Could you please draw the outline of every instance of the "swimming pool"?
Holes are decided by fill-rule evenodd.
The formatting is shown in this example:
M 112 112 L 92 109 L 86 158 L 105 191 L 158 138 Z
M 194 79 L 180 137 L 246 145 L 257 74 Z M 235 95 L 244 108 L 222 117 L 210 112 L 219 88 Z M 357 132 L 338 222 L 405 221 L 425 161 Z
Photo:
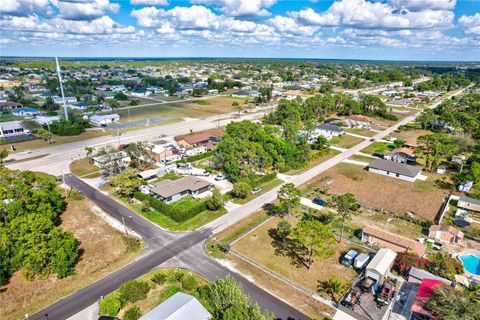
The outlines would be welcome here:
M 463 255 L 459 257 L 466 270 L 467 271 L 472 274 L 476 275 L 480 275 L 480 257 L 479 255 L 475 255 L 469 254 L 471 255 Z

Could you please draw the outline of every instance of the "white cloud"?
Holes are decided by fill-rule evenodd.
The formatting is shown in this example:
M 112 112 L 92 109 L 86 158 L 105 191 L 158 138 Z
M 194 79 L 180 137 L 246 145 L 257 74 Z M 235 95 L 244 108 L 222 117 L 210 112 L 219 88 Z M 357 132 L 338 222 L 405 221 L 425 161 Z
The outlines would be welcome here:
M 168 6 L 169 4 L 168 0 L 132 0 L 129 2 L 133 5 L 138 5 L 155 6 Z
M 42 14 L 48 10 L 49 0 L 1 0 L 1 7 L 0 11 L 2 15 L 7 14 L 18 16 L 27 16 L 34 13 L 38 14 Z
M 480 13 L 476 13 L 475 15 L 471 16 L 467 16 L 465 15 L 460 17 L 459 21 L 460 25 L 464 27 L 465 29 L 465 33 L 469 34 L 480 35 Z
M 270 16 L 270 11 L 266 10 L 276 3 L 276 0 L 190 0 L 191 3 L 208 5 L 212 5 L 220 8 L 221 12 L 226 15 L 231 16 L 239 17 L 240 16 Z
M 354 26 L 358 28 L 409 29 L 447 28 L 452 26 L 454 15 L 451 11 L 437 10 L 433 10 L 429 9 L 417 12 L 409 11 L 399 12 L 387 4 L 380 2 L 371 2 L 364 0 L 343 0 L 335 2 L 324 13 L 317 13 L 310 8 L 302 10 L 298 12 L 291 12 L 290 16 L 296 19 L 303 24 L 308 25 L 333 26 Z
M 52 3 L 58 8 L 60 16 L 65 19 L 76 20 L 91 20 L 99 18 L 110 12 L 117 13 L 121 6 L 117 3 L 112 3 L 108 0 L 92 0 L 70 1 L 62 1 L 52 0 Z
M 305 26 L 301 26 L 297 24 L 296 20 L 290 17 L 278 16 L 273 17 L 267 21 L 278 30 L 282 32 L 287 34 L 300 35 L 312 35 L 316 31 L 317 27 Z
M 456 0 L 390 0 L 389 3 L 392 7 L 400 9 L 406 9 L 410 11 L 438 10 L 453 10 L 456 4 Z
M 9 44 L 13 42 L 11 39 L 7 38 L 1 38 L 0 41 L 0 45 L 4 45 Z

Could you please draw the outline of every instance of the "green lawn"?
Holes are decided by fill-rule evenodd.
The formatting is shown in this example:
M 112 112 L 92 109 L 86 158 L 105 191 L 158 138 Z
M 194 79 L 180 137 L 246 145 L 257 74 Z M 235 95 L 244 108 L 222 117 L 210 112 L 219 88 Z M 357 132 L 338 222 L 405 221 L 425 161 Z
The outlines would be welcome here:
M 127 206 L 134 211 L 163 228 L 173 231 L 183 231 L 194 230 L 216 219 L 226 213 L 225 208 L 218 211 L 210 211 L 206 210 L 201 212 L 195 216 L 183 222 L 177 222 L 169 217 L 153 209 L 149 212 L 143 211 L 143 204 L 128 204 L 124 201 Z M 183 209 L 190 207 L 196 200 L 189 197 L 185 197 L 175 202 L 172 206 L 178 209 L 182 208 Z
M 351 148 L 361 142 L 365 140 L 364 139 L 349 135 L 344 134 L 344 135 L 337 137 L 333 137 L 333 138 L 329 140 L 329 143 L 338 147 L 347 149 Z
M 354 154 L 356 155 L 353 155 L 348 159 L 353 160 L 360 161 L 369 163 L 373 161 L 375 158 L 368 157 L 366 156 L 360 155 Z
M 90 163 L 89 159 L 85 158 L 82 159 L 73 161 L 70 165 L 70 171 L 75 175 L 79 177 L 94 178 L 100 177 L 101 172 L 100 168 Z
M 380 142 L 375 142 L 373 143 L 367 147 L 361 150 L 361 152 L 369 154 L 377 153 L 381 153 L 382 155 L 385 151 L 389 150 L 393 150 L 395 147 L 394 145 L 390 143 Z
M 364 136 L 369 137 L 371 137 L 378 133 L 377 132 L 360 128 L 348 128 L 344 131 L 347 132 Z

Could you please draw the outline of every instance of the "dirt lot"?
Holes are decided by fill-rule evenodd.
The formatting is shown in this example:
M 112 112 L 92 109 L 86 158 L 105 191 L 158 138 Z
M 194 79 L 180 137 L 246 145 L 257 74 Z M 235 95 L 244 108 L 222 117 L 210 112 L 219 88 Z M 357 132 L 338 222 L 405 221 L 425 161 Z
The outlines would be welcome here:
M 75 238 L 79 241 L 83 252 L 75 269 L 77 274 L 60 280 L 52 276 L 46 279 L 38 279 L 30 282 L 22 276 L 21 271 L 15 273 L 7 285 L 0 287 L 0 318 L 5 320 L 22 319 L 25 313 L 32 314 L 40 309 L 89 284 L 128 263 L 136 257 L 141 247 L 136 241 L 132 240 L 134 252 L 130 253 L 124 236 L 119 232 L 112 228 L 100 218 L 91 212 L 92 203 L 88 200 L 71 200 L 66 211 L 61 217 L 61 227 L 74 233 Z
M 275 228 L 281 218 L 275 217 L 234 244 L 233 249 L 242 254 L 257 262 L 263 266 L 279 274 L 312 291 L 316 292 L 317 288 L 317 281 L 327 280 L 332 277 L 336 277 L 347 281 L 351 281 L 357 276 L 353 269 L 346 268 L 339 264 L 339 259 L 342 253 L 352 247 L 348 244 L 338 245 L 335 248 L 335 254 L 330 258 L 323 260 L 316 259 L 309 270 L 303 265 L 298 265 L 289 257 L 285 255 L 277 253 L 277 249 L 273 243 L 273 240 L 269 234 L 269 230 Z
M 420 217 L 429 220 L 433 220 L 437 213 L 442 203 L 443 198 L 447 191 L 441 189 L 436 186 L 433 175 L 426 181 L 409 182 L 368 172 L 364 170 L 361 166 L 341 163 L 311 180 L 306 186 L 318 185 L 320 181 L 329 181 L 329 192 L 333 194 L 341 194 L 349 192 L 354 194 L 362 205 L 372 208 L 383 209 L 398 214 L 403 214 L 407 212 L 411 212 Z

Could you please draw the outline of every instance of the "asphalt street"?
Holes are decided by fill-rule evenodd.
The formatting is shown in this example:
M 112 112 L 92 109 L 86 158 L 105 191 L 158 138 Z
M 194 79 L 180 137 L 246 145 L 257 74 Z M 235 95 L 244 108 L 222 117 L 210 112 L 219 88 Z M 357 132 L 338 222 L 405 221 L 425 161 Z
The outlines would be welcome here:
M 243 286 L 246 291 L 259 305 L 272 311 L 279 317 L 283 319 L 304 319 L 308 317 L 262 289 L 238 274 L 234 274 L 207 255 L 204 250 L 204 243 L 209 236 L 227 228 L 260 209 L 265 204 L 274 200 L 280 187 L 275 188 L 256 198 L 242 206 L 231 211 L 195 231 L 183 233 L 175 233 L 161 229 L 152 223 L 129 210 L 114 200 L 103 194 L 74 176 L 66 175 L 66 182 L 73 187 L 81 191 L 109 214 L 120 221 L 124 218 L 126 225 L 144 237 L 146 244 L 146 249 L 138 259 L 121 269 L 33 315 L 29 319 L 46 319 L 45 314 L 48 314 L 48 319 L 65 319 L 91 305 L 101 297 L 111 292 L 117 288 L 125 281 L 139 276 L 154 268 L 170 261 L 174 261 L 195 271 L 210 280 L 222 278 L 228 274 L 232 274 Z M 413 120 L 421 114 L 419 112 L 402 120 L 395 125 L 383 131 L 351 148 L 297 176 L 292 176 L 289 181 L 298 186 L 353 155 L 374 142 L 384 138 L 400 126 Z M 39 170 L 35 165 L 35 160 L 26 162 L 26 169 Z M 442 101 L 429 106 L 433 108 Z M 448 96 L 459 94 L 459 92 Z

